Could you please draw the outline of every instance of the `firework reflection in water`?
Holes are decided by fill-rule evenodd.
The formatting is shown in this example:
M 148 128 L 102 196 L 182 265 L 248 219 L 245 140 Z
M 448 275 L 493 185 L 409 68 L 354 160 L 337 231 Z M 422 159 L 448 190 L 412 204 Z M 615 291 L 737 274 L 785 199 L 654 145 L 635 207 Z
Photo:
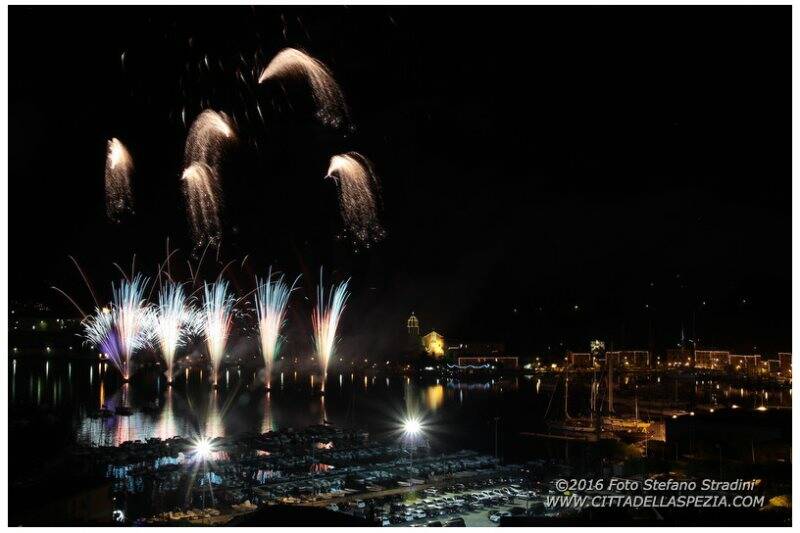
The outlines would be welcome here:
M 316 114 L 320 121 L 329 126 L 336 128 L 345 125 L 348 121 L 348 113 L 343 93 L 328 67 L 320 61 L 299 50 L 292 48 L 284 48 L 270 62 L 259 77 L 259 84 L 271 80 L 300 77 L 306 80 L 310 87 L 317 110 Z
M 131 177 L 133 170 L 133 159 L 124 144 L 115 137 L 107 142 L 107 153 L 105 171 L 105 181 L 106 209 L 108 218 L 114 222 L 119 222 L 124 212 L 133 212 L 133 199 L 131 187 Z
M 204 283 L 203 320 L 203 331 L 206 341 L 213 368 L 213 378 L 212 382 L 214 386 L 218 385 L 218 373 L 224 354 L 231 326 L 234 298 L 228 294 L 228 281 L 218 281 L 212 284 Z
M 340 208 L 347 235 L 352 239 L 354 244 L 369 247 L 371 243 L 377 242 L 384 238 L 385 233 L 378 219 L 378 209 L 380 201 L 380 188 L 378 179 L 368 159 L 356 152 L 349 152 L 344 154 L 336 155 L 331 158 L 326 178 L 330 178 L 334 180 L 337 186 Z
M 284 280 L 284 275 L 274 280 L 270 269 L 267 280 L 261 281 L 257 280 L 257 289 L 255 297 L 255 301 L 261 352 L 265 362 L 265 385 L 269 389 L 271 381 L 272 365 L 279 352 L 282 340 L 281 330 L 285 323 L 285 315 L 290 295 L 294 289 L 299 277 L 289 286 Z
M 320 283 L 317 289 L 317 301 L 312 314 L 312 320 L 316 352 L 320 360 L 323 373 L 323 390 L 329 363 L 334 354 L 337 340 L 337 330 L 349 296 L 348 287 L 350 279 L 341 283 L 332 285 L 326 301 L 321 268 L 320 273 Z

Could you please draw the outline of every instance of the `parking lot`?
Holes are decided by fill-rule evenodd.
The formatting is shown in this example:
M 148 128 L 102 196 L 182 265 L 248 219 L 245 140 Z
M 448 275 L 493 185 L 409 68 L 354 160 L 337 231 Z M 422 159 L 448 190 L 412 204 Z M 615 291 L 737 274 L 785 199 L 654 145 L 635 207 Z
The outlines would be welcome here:
M 540 493 L 542 489 L 523 485 L 521 480 L 507 479 L 489 479 L 464 483 L 458 483 L 437 488 L 430 487 L 391 497 L 357 500 L 346 506 L 339 507 L 335 510 L 373 518 L 380 526 L 464 526 L 469 527 L 498 525 L 502 516 L 522 515 L 542 512 Z

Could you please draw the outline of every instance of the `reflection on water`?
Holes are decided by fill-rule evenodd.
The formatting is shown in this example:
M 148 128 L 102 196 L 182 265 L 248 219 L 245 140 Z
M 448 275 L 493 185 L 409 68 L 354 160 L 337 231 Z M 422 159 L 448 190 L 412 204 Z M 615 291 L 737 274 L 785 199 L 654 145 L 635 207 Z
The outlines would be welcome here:
M 444 404 L 444 386 L 440 384 L 428 386 L 425 392 L 425 404 L 430 411 L 436 411 Z
M 330 375 L 324 395 L 318 393 L 327 384 L 320 374 L 279 374 L 280 387 L 267 392 L 257 369 L 231 367 L 226 369 L 218 390 L 210 388 L 201 369 L 185 369 L 170 388 L 158 372 L 136 376 L 131 383 L 121 384 L 116 372 L 103 362 L 16 359 L 11 361 L 9 398 L 12 407 L 34 406 L 54 410 L 71 422 L 74 437 L 81 442 L 112 446 L 128 440 L 204 435 L 210 437 L 302 427 L 327 422 L 343 426 L 358 424 L 372 432 L 396 430 L 402 413 L 411 408 L 425 412 L 433 438 L 457 446 L 491 450 L 493 435 L 486 421 L 502 415 L 509 430 L 527 431 L 543 423 L 544 413 L 553 396 L 562 394 L 563 388 L 553 376 L 513 377 L 466 381 L 396 375 L 351 373 L 348 381 L 341 372 Z M 746 410 L 791 405 L 791 390 L 736 387 L 713 380 L 674 380 L 668 377 L 638 377 L 619 380 L 621 400 L 636 387 L 642 403 L 654 398 L 684 398 L 693 395 L 695 405 L 736 405 Z M 588 382 L 579 384 L 577 376 L 570 384 L 571 406 L 577 411 L 588 405 Z M 131 416 L 100 417 L 98 411 L 105 405 L 112 412 L 123 405 L 132 407 Z

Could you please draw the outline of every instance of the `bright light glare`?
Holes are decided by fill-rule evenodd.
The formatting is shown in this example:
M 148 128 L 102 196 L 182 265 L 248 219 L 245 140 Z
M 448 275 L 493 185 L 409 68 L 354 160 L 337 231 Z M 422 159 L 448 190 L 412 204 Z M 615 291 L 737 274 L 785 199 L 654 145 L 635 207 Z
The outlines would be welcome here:
M 212 444 L 211 440 L 207 437 L 200 437 L 195 443 L 194 448 L 195 456 L 200 459 L 205 460 L 209 460 L 212 456 L 214 450 Z
M 409 418 L 404 421 L 403 426 L 404 432 L 409 435 L 413 436 L 418 434 L 422 431 L 422 427 L 420 421 L 415 418 Z

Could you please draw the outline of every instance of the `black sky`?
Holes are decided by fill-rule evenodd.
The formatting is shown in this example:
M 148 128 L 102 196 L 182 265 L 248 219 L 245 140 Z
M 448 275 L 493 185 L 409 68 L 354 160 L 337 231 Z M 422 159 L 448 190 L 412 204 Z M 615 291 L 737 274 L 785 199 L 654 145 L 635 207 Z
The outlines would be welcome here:
M 232 114 L 256 98 L 266 109 L 266 126 L 244 126 L 243 137 L 258 141 L 258 148 L 242 143 L 225 175 L 226 233 L 221 255 L 225 260 L 250 256 L 246 269 L 230 273 L 242 291 L 272 263 L 290 273 L 303 273 L 309 290 L 321 264 L 337 278 L 353 275 L 354 300 L 344 327 L 350 350 L 385 351 L 413 309 L 426 330 L 434 327 L 452 339 L 505 341 L 516 354 L 559 352 L 563 346 L 584 350 L 596 336 L 617 347 L 662 349 L 696 333 L 703 345 L 764 352 L 791 349 L 791 30 L 790 7 L 374 7 L 370 8 L 204 7 L 13 7 L 9 8 L 10 286 L 12 298 L 34 298 L 63 305 L 50 285 L 64 287 L 88 306 L 91 301 L 66 255 L 72 254 L 83 264 L 102 294 L 115 273 L 112 260 L 129 266 L 133 252 L 146 271 L 163 258 L 166 238 L 183 251 L 191 248 L 178 180 L 186 129 L 177 118 L 185 105 L 190 122 L 203 104 Z M 304 87 L 269 88 L 237 86 L 232 68 L 240 52 L 248 63 L 266 61 L 286 45 L 304 49 L 330 66 L 345 93 L 356 129 L 350 133 L 323 128 L 314 119 Z M 322 181 L 330 155 L 354 149 L 370 157 L 382 179 L 386 241 L 359 254 L 335 238 L 339 222 L 332 183 Z M 106 139 L 120 137 L 134 156 L 136 216 L 115 227 L 104 219 L 103 174 Z M 212 74 L 197 66 L 207 56 L 224 60 L 225 69 Z M 294 328 L 305 329 L 308 303 L 298 300 Z

